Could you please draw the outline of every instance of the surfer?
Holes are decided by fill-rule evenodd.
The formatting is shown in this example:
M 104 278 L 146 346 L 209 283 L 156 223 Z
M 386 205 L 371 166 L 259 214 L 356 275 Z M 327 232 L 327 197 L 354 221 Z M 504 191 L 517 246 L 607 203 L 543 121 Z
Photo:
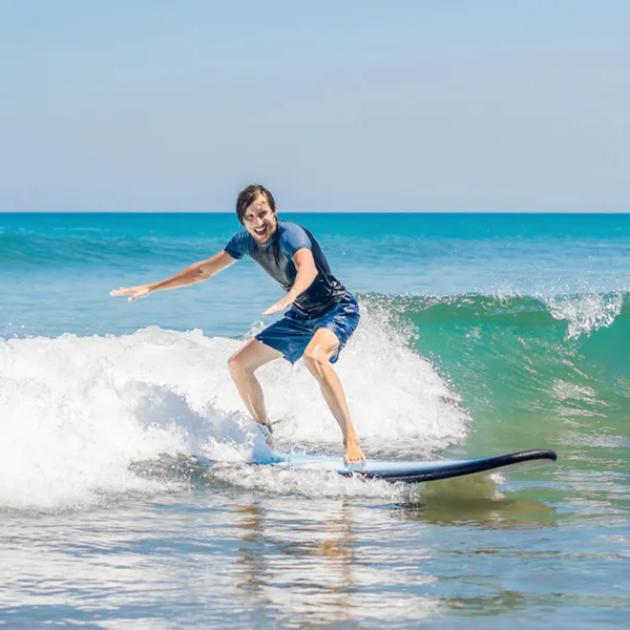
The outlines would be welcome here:
M 247 255 L 254 259 L 266 272 L 284 288 L 287 294 L 262 313 L 264 317 L 288 309 L 282 318 L 259 333 L 229 359 L 230 373 L 247 408 L 259 427 L 269 445 L 273 445 L 272 426 L 267 413 L 262 389 L 254 374 L 257 368 L 282 356 L 293 364 L 302 356 L 308 369 L 318 381 L 325 400 L 341 429 L 346 450 L 344 459 L 348 464 L 365 460 L 360 443 L 350 418 L 344 393 L 338 377 L 332 366 L 337 360 L 340 352 L 358 325 L 359 311 L 357 301 L 332 274 L 326 259 L 317 242 L 308 230 L 295 223 L 278 219 L 275 201 L 270 191 L 260 185 L 251 185 L 239 193 L 236 204 L 237 216 L 243 227 L 230 240 L 222 251 L 210 258 L 193 264 L 172 277 L 155 283 L 110 291 L 111 296 L 128 296 L 130 301 L 144 297 L 157 290 L 178 288 L 208 279 Z

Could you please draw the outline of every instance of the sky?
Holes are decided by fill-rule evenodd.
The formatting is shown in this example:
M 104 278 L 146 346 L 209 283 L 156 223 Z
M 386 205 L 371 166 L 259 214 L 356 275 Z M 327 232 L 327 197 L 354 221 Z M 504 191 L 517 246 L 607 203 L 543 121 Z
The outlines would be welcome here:
M 630 212 L 630 3 L 625 0 L 380 0 L 256 1 L 234 0 L 0 0 L 0 212 L 45 211 L 232 212 L 238 190 L 253 182 L 268 186 L 283 211 L 478 212 Z

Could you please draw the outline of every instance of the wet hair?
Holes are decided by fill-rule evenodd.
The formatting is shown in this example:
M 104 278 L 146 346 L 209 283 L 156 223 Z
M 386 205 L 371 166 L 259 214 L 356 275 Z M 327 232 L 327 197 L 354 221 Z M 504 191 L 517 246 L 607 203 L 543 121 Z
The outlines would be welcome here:
M 273 213 L 276 214 L 276 208 L 275 201 L 271 192 L 262 185 L 255 184 L 247 187 L 239 193 L 236 203 L 236 214 L 241 224 L 243 224 L 246 210 L 256 199 L 258 195 L 262 195 L 266 198 Z

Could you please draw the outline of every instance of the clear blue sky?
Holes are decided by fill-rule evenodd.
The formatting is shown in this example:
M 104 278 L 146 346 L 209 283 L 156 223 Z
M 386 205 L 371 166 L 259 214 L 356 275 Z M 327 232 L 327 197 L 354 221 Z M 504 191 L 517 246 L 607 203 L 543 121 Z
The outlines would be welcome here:
M 231 0 L 0 0 L 0 211 L 231 211 L 239 188 L 256 181 L 271 188 L 284 211 L 630 211 L 630 3 L 626 0 L 425 0 L 247 1 Z

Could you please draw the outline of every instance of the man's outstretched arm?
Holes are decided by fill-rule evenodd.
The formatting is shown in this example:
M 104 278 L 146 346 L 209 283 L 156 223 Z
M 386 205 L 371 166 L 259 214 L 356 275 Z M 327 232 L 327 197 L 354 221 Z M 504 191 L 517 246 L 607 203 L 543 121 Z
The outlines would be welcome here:
M 155 291 L 182 287 L 206 280 L 237 261 L 231 256 L 224 250 L 223 250 L 211 258 L 193 264 L 171 277 L 158 282 L 110 291 L 110 296 L 128 296 L 129 301 L 144 297 Z

